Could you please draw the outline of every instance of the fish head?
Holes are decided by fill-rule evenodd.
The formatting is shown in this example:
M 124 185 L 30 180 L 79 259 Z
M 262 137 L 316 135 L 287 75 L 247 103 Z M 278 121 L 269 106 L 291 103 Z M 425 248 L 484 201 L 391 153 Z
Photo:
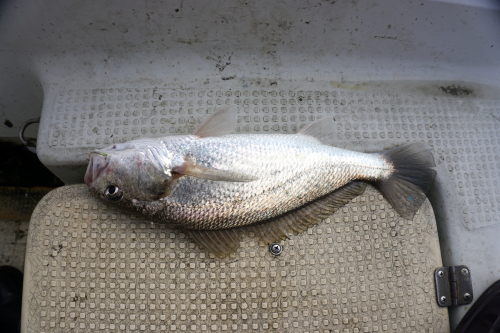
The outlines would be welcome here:
M 133 206 L 133 202 L 138 201 L 156 201 L 163 197 L 167 194 L 169 186 L 173 179 L 172 173 L 170 168 L 162 166 L 148 153 L 147 149 L 137 149 L 137 147 L 121 147 L 114 145 L 110 147 L 96 152 L 89 153 L 89 162 L 84 180 L 91 192 L 97 197 L 105 201 L 123 206 Z M 164 159 L 163 162 L 168 164 L 168 159 Z

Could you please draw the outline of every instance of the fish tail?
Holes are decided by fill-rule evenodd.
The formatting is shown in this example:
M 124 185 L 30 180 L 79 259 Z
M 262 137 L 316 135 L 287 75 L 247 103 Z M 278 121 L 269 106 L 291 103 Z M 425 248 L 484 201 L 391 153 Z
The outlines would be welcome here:
M 425 194 L 429 191 L 436 176 L 436 171 L 431 167 L 435 167 L 434 157 L 425 143 L 421 142 L 413 142 L 379 153 L 384 160 L 392 166 L 392 173 L 387 177 L 380 180 L 375 184 L 398 213 L 402 217 L 409 220 L 413 219 L 414 216 L 426 198 Z

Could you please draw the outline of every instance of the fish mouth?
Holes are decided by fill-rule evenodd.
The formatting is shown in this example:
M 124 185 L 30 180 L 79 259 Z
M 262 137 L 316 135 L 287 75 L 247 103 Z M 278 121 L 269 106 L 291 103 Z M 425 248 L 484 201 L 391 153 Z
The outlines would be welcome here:
M 89 186 L 95 181 L 108 166 L 109 162 L 108 158 L 99 154 L 93 153 L 88 154 L 89 162 L 86 173 L 84 179 L 86 185 Z

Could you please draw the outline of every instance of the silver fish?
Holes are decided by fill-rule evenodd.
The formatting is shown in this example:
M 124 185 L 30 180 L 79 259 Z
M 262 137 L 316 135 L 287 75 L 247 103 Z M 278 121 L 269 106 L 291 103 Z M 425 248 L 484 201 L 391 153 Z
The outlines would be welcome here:
M 297 234 L 318 223 L 365 190 L 365 182 L 371 182 L 380 190 L 398 213 L 405 219 L 412 219 L 425 198 L 436 175 L 433 156 L 423 142 L 414 142 L 379 153 L 360 153 L 326 145 L 332 133 L 333 119 L 321 119 L 305 127 L 296 134 L 231 135 L 236 123 L 236 105 L 230 105 L 217 110 L 210 116 L 190 135 L 136 140 L 111 146 L 89 154 L 89 163 L 85 178 L 85 182 L 93 194 L 107 202 L 138 212 L 156 221 L 160 221 L 188 230 L 195 241 L 217 255 L 225 256 L 235 251 L 239 246 L 241 228 L 250 228 L 266 243 L 279 241 L 293 234 Z

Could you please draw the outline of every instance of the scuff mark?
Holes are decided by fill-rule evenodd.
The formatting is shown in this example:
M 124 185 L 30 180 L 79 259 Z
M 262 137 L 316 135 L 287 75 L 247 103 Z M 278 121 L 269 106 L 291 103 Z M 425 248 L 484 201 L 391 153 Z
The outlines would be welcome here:
M 373 38 L 382 39 L 398 40 L 398 38 L 397 37 L 389 36 L 373 36 Z
M 334 82 L 336 81 L 330 81 L 330 85 L 335 88 L 345 89 L 354 90 L 361 90 L 364 84 L 349 85 L 344 83 Z
M 56 253 L 55 255 L 53 254 L 48 255 L 53 258 L 55 258 L 57 255 L 58 254 L 62 252 L 62 250 L 63 246 L 60 244 L 56 247 L 57 246 L 52 246 L 52 248 Z
M 445 93 L 454 96 L 468 96 L 472 94 L 474 90 L 458 86 L 450 85 L 452 86 L 443 87 L 445 86 L 438 87 Z
M 216 68 L 221 72 L 229 65 L 231 64 L 231 59 L 232 55 L 229 55 L 226 60 L 226 55 L 220 56 L 221 55 L 216 55 L 215 58 L 211 56 L 207 56 L 207 59 L 217 61 Z
M 199 43 L 202 41 L 198 39 L 190 39 L 188 40 L 180 38 L 178 40 L 177 38 L 177 42 L 186 44 L 191 45 L 194 43 Z

